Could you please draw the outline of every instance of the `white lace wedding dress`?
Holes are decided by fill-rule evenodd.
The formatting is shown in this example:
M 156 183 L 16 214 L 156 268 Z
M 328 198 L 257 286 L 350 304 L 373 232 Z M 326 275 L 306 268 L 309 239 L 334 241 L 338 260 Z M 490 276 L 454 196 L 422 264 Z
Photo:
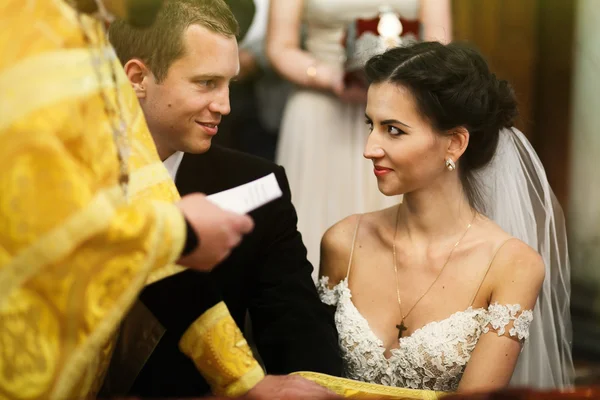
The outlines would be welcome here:
M 522 310 L 520 305 L 491 304 L 487 309 L 470 307 L 463 311 L 459 311 L 440 321 L 430 322 L 410 335 L 399 339 L 399 348 L 390 350 L 391 355 L 388 359 L 384 354 L 386 350 L 382 342 L 371 329 L 368 322 L 354 305 L 348 280 L 352 259 L 350 259 L 346 278 L 332 288 L 329 287 L 329 278 L 325 276 L 318 281 L 317 287 L 321 299 L 325 304 L 336 306 L 335 321 L 344 363 L 345 378 L 377 384 L 414 389 L 442 391 L 456 391 L 472 352 L 481 336 L 492 331 L 500 336 L 508 335 L 517 339 L 523 343 L 529 337 L 529 329 L 534 313 L 530 310 Z M 355 248 L 356 232 L 351 248 Z
M 438 391 L 455 391 L 473 351 L 481 335 L 493 329 L 499 335 L 506 334 L 505 329 L 510 325 L 508 334 L 523 341 L 528 337 L 529 326 L 533 318 L 531 310 L 522 310 L 519 305 L 491 304 L 487 310 L 482 308 L 471 308 L 458 312 L 443 320 L 429 323 L 409 336 L 400 338 L 400 348 L 391 350 L 391 358 L 384 357 L 385 349 L 380 339 L 372 332 L 367 321 L 353 304 L 351 292 L 346 278 L 333 288 L 329 290 L 327 277 L 322 277 L 318 286 L 322 302 L 336 307 L 335 320 L 344 361 L 344 373 L 346 378 L 372 383 L 415 389 L 426 389 Z

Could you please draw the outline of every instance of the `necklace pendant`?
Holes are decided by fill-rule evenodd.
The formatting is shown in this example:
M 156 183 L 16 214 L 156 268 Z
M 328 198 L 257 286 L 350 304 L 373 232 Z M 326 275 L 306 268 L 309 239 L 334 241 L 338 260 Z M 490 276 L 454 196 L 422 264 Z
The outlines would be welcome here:
M 404 331 L 408 330 L 404 323 L 404 321 L 403 319 L 399 325 L 396 325 L 396 327 L 399 331 L 398 335 L 398 339 L 402 338 L 404 333 Z

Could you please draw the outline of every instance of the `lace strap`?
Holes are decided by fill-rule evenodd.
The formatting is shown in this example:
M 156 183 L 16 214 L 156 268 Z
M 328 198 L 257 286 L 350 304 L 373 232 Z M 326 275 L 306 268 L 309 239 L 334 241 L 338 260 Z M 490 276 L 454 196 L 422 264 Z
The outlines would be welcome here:
M 358 217 L 355 229 L 353 236 L 352 244 L 349 258 L 347 272 L 346 277 L 348 279 L 351 268 L 353 260 L 353 255 L 359 227 L 362 215 L 361 213 Z
M 486 271 L 476 291 L 469 304 L 472 306 L 479 292 L 484 283 L 487 276 L 496 257 L 499 252 L 504 246 L 505 244 L 511 240 L 516 239 L 512 237 L 503 242 L 495 251 L 486 269 Z
M 505 336 L 517 339 L 522 344 L 528 339 L 530 326 L 533 320 L 533 314 L 532 310 L 523 310 L 519 304 L 504 304 L 494 303 L 489 306 L 487 312 L 487 318 L 483 330 L 483 334 L 492 331 L 496 332 L 498 336 Z

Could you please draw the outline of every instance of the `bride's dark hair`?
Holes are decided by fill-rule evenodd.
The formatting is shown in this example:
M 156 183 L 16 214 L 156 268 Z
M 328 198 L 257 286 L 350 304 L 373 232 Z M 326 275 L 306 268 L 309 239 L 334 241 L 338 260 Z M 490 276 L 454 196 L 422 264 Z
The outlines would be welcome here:
M 441 135 L 457 127 L 465 127 L 470 133 L 469 143 L 457 166 L 465 192 L 471 205 L 481 211 L 481 200 L 478 188 L 474 185 L 473 172 L 487 165 L 492 159 L 496 150 L 501 128 L 511 128 L 518 113 L 514 91 L 507 81 L 498 79 L 490 71 L 487 63 L 478 51 L 462 44 L 453 43 L 446 45 L 436 42 L 424 42 L 405 47 L 394 48 L 370 59 L 366 65 L 366 73 L 370 83 L 388 82 L 400 85 L 409 89 L 416 101 L 418 109 Z

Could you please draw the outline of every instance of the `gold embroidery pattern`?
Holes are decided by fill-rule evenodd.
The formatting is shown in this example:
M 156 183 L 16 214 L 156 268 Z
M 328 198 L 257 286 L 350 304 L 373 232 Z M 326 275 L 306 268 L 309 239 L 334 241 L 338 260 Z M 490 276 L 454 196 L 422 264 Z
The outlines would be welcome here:
M 55 373 L 56 366 L 47 361 L 57 359 L 60 351 L 58 338 L 60 331 L 59 323 L 41 296 L 30 290 L 24 290 L 18 295 L 12 295 L 7 299 L 4 309 L 0 315 L 0 353 L 0 387 L 6 393 L 17 395 L 27 398 L 40 397 L 43 393 L 43 388 L 47 387 Z
M 85 48 L 53 51 L 43 53 L 26 59 L 4 71 L 0 77 L 0 84 L 9 95 L 0 109 L 0 129 L 5 129 L 11 120 L 24 117 L 35 111 L 59 102 L 76 97 L 84 97 L 95 93 L 101 88 L 105 89 L 113 86 L 109 63 L 101 66 L 103 80 L 99 81 L 96 77 L 93 65 L 93 57 L 105 57 L 113 62 L 116 68 L 121 68 L 111 48 L 104 47 L 100 49 L 89 49 Z M 29 79 L 39 71 L 40 65 L 44 65 L 47 70 L 44 75 L 45 79 L 41 80 Z M 129 84 L 125 77 L 119 74 L 119 84 L 124 85 Z M 32 97 L 30 93 L 38 93 Z
M 299 372 L 294 375 L 299 375 L 329 389 L 334 392 L 346 398 L 355 398 L 363 400 L 370 399 L 409 400 L 438 400 L 450 394 L 448 393 L 438 392 L 426 390 L 419 390 L 385 386 L 330 376 L 325 374 L 310 372 Z
M 130 161 L 134 171 L 131 175 L 131 183 L 129 189 L 130 200 L 154 198 L 170 202 L 175 202 L 179 200 L 180 196 L 172 180 L 163 164 L 159 161 L 150 137 L 148 142 L 147 131 L 140 128 L 139 133 L 134 140 L 133 152 Z M 185 268 L 174 264 L 168 264 L 154 269 L 150 274 L 146 282 L 147 285 L 165 278 L 185 270 Z
M 224 303 L 222 302 L 207 311 L 189 327 L 180 342 L 180 347 L 183 353 L 190 357 L 210 385 L 214 394 L 232 397 L 237 397 L 244 394 L 257 384 L 264 376 L 263 370 L 254 358 L 251 350 Z
M 149 190 L 154 190 L 163 182 L 171 181 L 171 178 L 163 164 L 159 161 L 144 166 L 135 171 L 136 178 L 131 180 L 135 181 L 130 187 L 130 196 L 132 199 L 139 198 L 144 198 L 145 196 L 139 194 Z M 171 196 L 176 197 L 175 192 Z M 170 188 L 171 184 L 167 187 Z
M 106 228 L 114 212 L 114 208 L 110 198 L 117 194 L 118 187 L 110 193 L 102 192 L 97 196 L 83 209 L 68 218 L 64 223 L 40 237 L 36 242 L 25 250 L 20 251 L 5 268 L 0 269 L 0 303 L 11 291 L 15 287 L 26 281 L 48 263 L 61 258 L 70 253 L 79 244 L 69 240 L 76 232 L 80 239 L 85 239 L 90 237 Z M 18 232 L 9 231 L 8 235 L 15 240 L 19 238 Z M 13 218 L 12 227 L 22 221 Z M 23 215 L 19 213 L 15 215 Z
M 73 10 L 62 0 L 33 1 L 23 5 L 22 0 L 3 0 L 0 5 L 0 24 L 4 29 L 0 36 L 0 92 L 6 95 L 0 105 L 2 145 L 0 151 L 0 212 L 0 239 L 0 399 L 12 399 L 93 397 L 103 376 L 112 351 L 115 328 L 145 283 L 150 272 L 173 264 L 184 244 L 185 226 L 180 211 L 171 204 L 150 202 L 148 197 L 170 201 L 179 198 L 172 182 L 152 182 L 132 199 L 125 199 L 117 186 L 119 170 L 114 143 L 99 90 L 111 84 L 108 65 L 100 65 L 103 78 L 99 84 L 95 75 L 88 77 L 89 65 L 91 58 Z M 120 67 L 119 82 L 125 106 L 124 120 L 131 129 L 129 134 L 150 146 L 131 156 L 132 171 L 159 161 L 133 92 Z M 104 49 L 109 44 L 99 35 L 92 41 L 97 49 Z M 61 83 L 54 94 L 48 84 L 55 80 Z M 84 24 L 97 24 L 92 18 L 83 17 Z M 27 70 L 33 63 L 37 66 L 30 75 Z M 37 65 L 41 58 L 47 64 Z

